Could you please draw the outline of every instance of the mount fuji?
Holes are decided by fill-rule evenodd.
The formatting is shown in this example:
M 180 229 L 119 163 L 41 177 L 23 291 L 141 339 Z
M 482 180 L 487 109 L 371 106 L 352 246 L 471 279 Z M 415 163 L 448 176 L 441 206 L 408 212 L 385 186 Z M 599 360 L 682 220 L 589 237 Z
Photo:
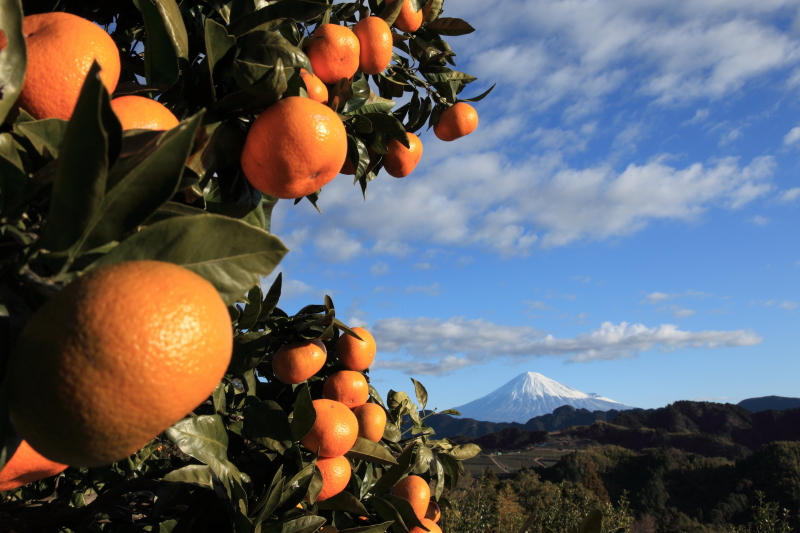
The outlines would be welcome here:
M 585 393 L 571 388 L 535 372 L 527 372 L 516 377 L 491 393 L 483 397 L 456 408 L 463 416 L 483 421 L 494 422 L 515 422 L 524 423 L 534 417 L 552 413 L 556 408 L 567 405 L 592 411 L 625 410 L 634 408 L 594 393 Z

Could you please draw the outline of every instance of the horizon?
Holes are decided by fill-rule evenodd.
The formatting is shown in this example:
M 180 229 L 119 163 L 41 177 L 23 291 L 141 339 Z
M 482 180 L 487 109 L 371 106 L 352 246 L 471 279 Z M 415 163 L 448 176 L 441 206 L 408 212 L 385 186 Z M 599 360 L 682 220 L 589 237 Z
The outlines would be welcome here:
M 409 376 L 422 382 L 430 393 L 429 407 L 450 408 L 484 396 L 524 370 L 536 371 L 577 390 L 594 392 L 622 403 L 651 409 L 682 399 L 731 403 L 760 396 L 798 396 L 794 375 L 799 374 L 800 250 L 797 245 L 800 198 L 800 0 L 700 4 L 659 0 L 642 5 L 619 0 L 588 2 L 502 0 L 490 10 L 475 0 L 446 5 L 446 17 L 461 17 L 477 28 L 474 34 L 446 39 L 459 54 L 456 68 L 479 78 L 462 92 L 470 98 L 498 83 L 492 94 L 476 104 L 480 126 L 470 136 L 444 144 L 423 128 L 424 156 L 414 173 L 401 180 L 382 174 L 368 186 L 365 202 L 350 177 L 340 176 L 322 190 L 319 215 L 310 203 L 278 202 L 272 229 L 292 249 L 278 269 L 284 273 L 283 308 L 291 313 L 330 294 L 342 321 L 350 325 L 366 325 L 376 338 L 379 352 L 369 378 L 384 397 L 390 389 L 414 392 Z M 268 288 L 277 272 L 263 282 Z

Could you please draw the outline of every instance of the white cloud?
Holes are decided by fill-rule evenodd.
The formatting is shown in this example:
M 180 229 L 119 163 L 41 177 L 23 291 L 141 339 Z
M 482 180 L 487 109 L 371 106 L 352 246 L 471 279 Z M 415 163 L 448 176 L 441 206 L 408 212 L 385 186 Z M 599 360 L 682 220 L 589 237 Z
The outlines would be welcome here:
M 416 270 L 430 270 L 435 268 L 435 266 L 428 262 L 419 262 L 414 264 L 412 268 Z
M 678 308 L 673 311 L 673 316 L 678 317 L 687 317 L 696 314 L 696 312 L 697 311 L 684 308 Z
M 784 136 L 783 141 L 783 145 L 788 146 L 794 144 L 800 140 L 800 127 L 794 127 Z
M 552 308 L 548 306 L 545 302 L 541 301 L 532 301 L 526 300 L 522 302 L 527 305 L 530 310 L 552 310 Z
M 797 308 L 798 307 L 798 303 L 797 302 L 789 301 L 785 301 L 781 302 L 780 307 L 781 307 L 788 310 L 792 310 Z
M 681 293 L 670 293 L 654 292 L 646 295 L 645 297 L 648 303 L 655 305 L 665 301 L 683 297 L 700 298 L 705 298 L 711 296 L 710 294 L 699 291 L 689 289 Z
M 431 285 L 425 286 L 410 286 L 406 287 L 405 292 L 408 293 L 421 293 L 430 296 L 436 296 L 442 292 L 440 286 L 438 282 Z
M 330 261 L 346 261 L 354 258 L 360 255 L 365 251 L 362 243 L 349 235 L 342 228 L 330 228 L 321 231 L 314 241 L 318 253 Z
M 783 203 L 788 203 L 796 201 L 800 196 L 800 187 L 796 187 L 782 192 L 779 197 L 779 201 Z
M 788 300 L 779 301 L 779 300 L 772 299 L 765 301 L 751 301 L 749 305 L 754 306 L 762 306 L 766 307 L 777 306 L 787 310 L 793 310 L 797 308 L 800 304 L 796 302 Z
M 370 268 L 370 272 L 374 275 L 379 275 L 386 274 L 390 269 L 388 264 L 382 261 L 378 261 Z
M 658 292 L 654 292 L 646 295 L 647 300 L 652 304 L 656 304 L 664 300 L 674 297 L 668 294 Z
M 657 348 L 664 352 L 687 348 L 710 348 L 748 346 L 760 343 L 763 339 L 749 330 L 691 332 L 678 329 L 676 325 L 664 324 L 653 328 L 638 324 L 603 322 L 599 328 L 570 338 L 557 338 L 527 326 L 506 326 L 494 324 L 481 319 L 469 320 L 463 317 L 456 317 L 445 320 L 426 318 L 409 319 L 393 318 L 378 320 L 371 329 L 382 352 L 405 354 L 407 356 L 392 360 L 382 359 L 374 364 L 375 368 L 403 369 L 407 373 L 420 373 L 437 375 L 467 366 L 482 364 L 500 357 L 520 359 L 543 356 L 561 357 L 574 362 L 586 362 L 596 360 L 613 360 L 630 357 Z
M 757 215 L 748 219 L 749 222 L 755 225 L 763 227 L 768 225 L 771 221 L 768 217 L 764 217 L 759 215 Z

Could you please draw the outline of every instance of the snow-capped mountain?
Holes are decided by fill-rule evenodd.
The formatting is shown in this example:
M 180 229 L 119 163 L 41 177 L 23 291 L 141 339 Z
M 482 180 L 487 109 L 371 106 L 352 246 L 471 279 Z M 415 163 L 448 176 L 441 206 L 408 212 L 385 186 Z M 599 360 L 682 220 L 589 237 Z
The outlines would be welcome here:
M 564 385 L 535 372 L 528 372 L 519 375 L 493 392 L 483 397 L 456 408 L 463 416 L 483 421 L 496 422 L 514 422 L 525 423 L 531 418 L 551 413 L 560 406 L 567 405 L 592 411 L 607 411 L 613 409 L 622 410 L 634 408 L 594 393 L 584 393 Z

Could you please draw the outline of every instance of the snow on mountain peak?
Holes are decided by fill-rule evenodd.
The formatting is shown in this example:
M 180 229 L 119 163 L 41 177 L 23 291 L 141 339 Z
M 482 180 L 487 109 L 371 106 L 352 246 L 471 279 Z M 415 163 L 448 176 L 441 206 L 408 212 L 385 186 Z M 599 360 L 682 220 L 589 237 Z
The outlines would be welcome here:
M 551 413 L 557 408 L 566 405 L 581 408 L 606 411 L 612 409 L 622 410 L 633 408 L 604 397 L 596 393 L 588 394 L 569 387 L 536 372 L 526 372 L 516 377 L 489 394 L 457 408 L 463 416 L 483 421 L 500 422 L 526 422 L 531 418 Z

